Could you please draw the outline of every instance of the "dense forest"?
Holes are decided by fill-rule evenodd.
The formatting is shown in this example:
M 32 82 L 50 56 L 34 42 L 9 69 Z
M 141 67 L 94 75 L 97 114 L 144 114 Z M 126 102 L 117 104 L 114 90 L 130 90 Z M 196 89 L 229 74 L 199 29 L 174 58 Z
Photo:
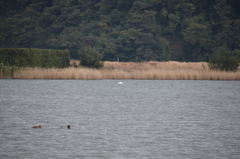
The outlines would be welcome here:
M 240 46 L 240 0 L 8 0 L 0 1 L 0 48 L 29 48 L 69 50 L 72 59 L 78 59 L 78 50 L 85 46 L 90 46 L 94 48 L 103 55 L 103 60 L 116 61 L 118 57 L 122 61 L 166 61 L 170 60 L 183 61 L 208 61 L 209 57 L 220 50 L 227 50 L 230 52 L 239 52 Z

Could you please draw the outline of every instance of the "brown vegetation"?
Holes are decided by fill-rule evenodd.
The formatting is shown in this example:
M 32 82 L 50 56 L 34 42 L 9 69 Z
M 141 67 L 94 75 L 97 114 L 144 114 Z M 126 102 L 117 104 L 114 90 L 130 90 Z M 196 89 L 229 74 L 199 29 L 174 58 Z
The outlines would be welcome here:
M 208 65 L 206 62 L 201 62 L 197 63 L 191 62 L 185 63 L 187 62 L 178 62 L 174 61 L 166 62 L 159 62 L 152 61 L 148 62 L 137 63 L 131 62 L 105 62 L 104 65 L 105 68 L 109 68 L 120 69 L 128 71 L 140 70 L 144 71 L 151 70 L 189 70 L 202 71 L 209 70 Z
M 139 63 L 129 62 L 104 62 L 104 68 L 97 70 L 98 69 L 93 69 L 77 67 L 73 67 L 62 69 L 48 69 L 34 68 L 30 68 L 15 72 L 14 77 L 16 79 L 86 79 L 90 80 L 101 79 L 146 79 L 177 80 L 240 80 L 240 71 L 235 72 L 231 72 L 215 71 L 209 70 L 207 63 L 205 62 L 194 63 L 190 62 L 189 63 L 183 62 L 176 62 L 172 61 L 168 62 L 155 62 L 152 61 L 148 62 Z M 80 61 L 73 61 L 78 65 Z

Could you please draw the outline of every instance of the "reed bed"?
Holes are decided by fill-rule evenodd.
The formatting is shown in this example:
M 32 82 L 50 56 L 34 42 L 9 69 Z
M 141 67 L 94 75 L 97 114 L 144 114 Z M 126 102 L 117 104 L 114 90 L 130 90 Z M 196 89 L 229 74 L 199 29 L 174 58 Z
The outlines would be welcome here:
M 67 79 L 86 80 L 109 79 L 130 79 L 153 80 L 240 80 L 240 71 L 234 72 L 213 71 L 208 69 L 207 63 L 202 62 L 198 63 L 194 63 L 176 62 L 172 61 L 168 62 L 151 62 L 138 63 L 128 62 L 104 62 L 104 68 L 98 70 L 94 69 L 76 67 L 71 67 L 63 69 L 50 69 L 34 68 L 30 68 L 15 72 L 14 77 L 16 79 Z
M 205 62 L 200 62 L 196 63 L 192 62 L 178 62 L 174 61 L 164 62 L 157 62 L 153 61 L 147 62 L 138 63 L 130 62 L 110 62 L 106 61 L 108 62 L 104 62 L 104 67 L 107 68 L 122 69 L 127 71 L 142 70 L 151 70 L 155 69 L 160 70 L 180 70 L 178 69 L 185 70 L 193 70 L 202 71 L 209 70 L 208 64 Z

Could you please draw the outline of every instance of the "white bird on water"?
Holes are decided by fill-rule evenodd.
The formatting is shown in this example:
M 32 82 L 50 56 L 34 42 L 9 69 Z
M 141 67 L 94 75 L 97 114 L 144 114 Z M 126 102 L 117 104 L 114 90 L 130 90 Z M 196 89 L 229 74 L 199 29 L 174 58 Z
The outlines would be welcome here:
M 118 84 L 123 84 L 123 82 L 118 82 Z

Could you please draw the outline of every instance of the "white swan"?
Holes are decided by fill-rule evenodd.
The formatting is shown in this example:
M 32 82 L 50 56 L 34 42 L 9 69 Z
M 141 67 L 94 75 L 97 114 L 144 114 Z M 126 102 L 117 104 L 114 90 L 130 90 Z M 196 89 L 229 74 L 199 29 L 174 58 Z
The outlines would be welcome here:
M 125 84 L 122 82 L 118 82 L 118 84 Z

